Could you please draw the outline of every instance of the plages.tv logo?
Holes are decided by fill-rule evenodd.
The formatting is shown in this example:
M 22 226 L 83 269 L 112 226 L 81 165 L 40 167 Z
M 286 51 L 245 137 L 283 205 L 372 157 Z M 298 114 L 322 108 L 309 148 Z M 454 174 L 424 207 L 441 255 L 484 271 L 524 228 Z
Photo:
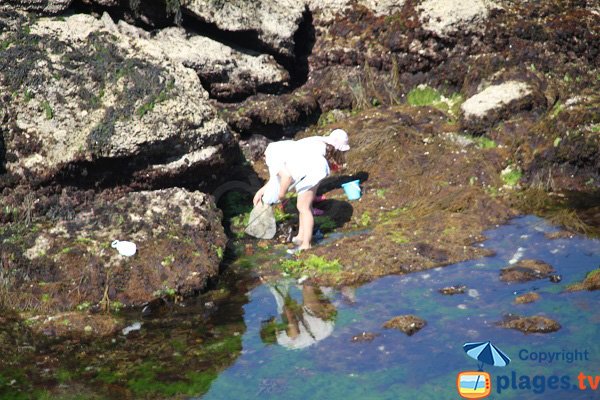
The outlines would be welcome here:
M 465 343 L 463 346 L 464 351 L 472 358 L 478 361 L 478 371 L 463 371 L 458 373 L 456 381 L 457 389 L 460 396 L 467 399 L 480 399 L 488 397 L 492 391 L 490 374 L 483 371 L 483 365 L 486 364 L 499 367 L 504 367 L 510 363 L 510 358 L 498 348 L 489 341 L 485 342 L 479 342 Z

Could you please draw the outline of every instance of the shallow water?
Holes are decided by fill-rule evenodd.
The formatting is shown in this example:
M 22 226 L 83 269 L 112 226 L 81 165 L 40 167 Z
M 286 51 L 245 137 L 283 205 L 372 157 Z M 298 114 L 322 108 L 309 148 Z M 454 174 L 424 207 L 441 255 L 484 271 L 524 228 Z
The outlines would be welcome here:
M 261 398 L 296 399 L 312 398 L 349 399 L 409 399 L 458 398 L 455 386 L 456 376 L 459 371 L 477 369 L 477 362 L 463 353 L 462 346 L 465 342 L 490 340 L 513 359 L 507 367 L 484 367 L 492 376 L 492 398 L 523 399 L 581 399 L 600 398 L 599 392 L 552 389 L 547 385 L 550 375 L 569 376 L 571 390 L 580 371 L 592 375 L 600 374 L 600 292 L 565 293 L 564 289 L 570 284 L 583 279 L 586 273 L 600 265 L 600 242 L 580 237 L 552 240 L 545 238 L 544 233 L 557 230 L 541 219 L 528 216 L 515 219 L 509 224 L 486 233 L 488 240 L 481 245 L 496 251 L 494 256 L 409 275 L 386 277 L 356 289 L 353 293 L 326 290 L 327 297 L 337 309 L 333 333 L 313 345 L 299 350 L 291 350 L 278 344 L 265 344 L 261 339 L 261 322 L 279 316 L 275 297 L 266 285 L 259 286 L 249 293 L 249 303 L 244 306 L 245 333 L 242 337 L 242 353 L 235 363 L 218 376 L 202 399 Z M 518 257 L 539 259 L 551 264 L 564 279 L 558 284 L 542 280 L 519 284 L 507 284 L 499 281 L 499 269 Z M 529 335 L 496 326 L 506 312 L 527 315 L 543 314 L 560 322 L 564 328 L 554 333 Z M 589 361 L 541 363 L 519 358 L 523 351 L 536 352 L 587 350 Z M 382 329 L 381 325 L 395 315 L 417 314 L 428 322 L 423 329 L 410 337 L 401 332 Z M 498 394 L 498 377 L 505 374 L 510 386 L 513 370 L 517 377 L 541 375 L 545 377 L 543 386 L 540 378 L 530 384 L 531 390 L 507 388 Z M 513 305 L 515 294 L 536 290 L 542 298 L 533 304 Z M 444 296 L 437 292 L 441 287 L 464 284 L 471 290 L 462 295 Z M 350 338 L 364 331 L 380 334 L 372 342 L 353 343 Z M 290 290 L 292 297 L 302 305 L 302 291 L 292 283 Z
M 527 215 L 486 233 L 488 240 L 480 245 L 493 250 L 494 256 L 409 275 L 385 277 L 357 288 L 311 290 L 290 280 L 262 286 L 234 276 L 229 289 L 238 291 L 221 299 L 201 297 L 181 307 L 170 306 L 151 319 L 141 319 L 139 313 L 130 314 L 129 323 L 141 322 L 140 329 L 108 340 L 56 341 L 22 357 L 18 369 L 13 366 L 0 368 L 0 398 L 164 398 L 241 399 L 266 398 L 289 399 L 458 399 L 455 386 L 457 372 L 477 369 L 477 363 L 461 350 L 465 342 L 490 340 L 513 360 L 507 367 L 483 367 L 491 375 L 492 399 L 600 399 L 599 392 L 553 389 L 548 386 L 551 375 L 570 377 L 569 387 L 577 383 L 577 374 L 600 375 L 600 291 L 568 293 L 564 291 L 568 285 L 582 280 L 588 272 L 600 266 L 600 241 L 578 236 L 571 239 L 548 240 L 543 234 L 558 230 L 540 218 Z M 519 284 L 507 284 L 499 281 L 499 269 L 519 258 L 535 258 L 551 264 L 564 279 L 559 283 L 542 280 Z M 527 335 L 495 325 L 508 313 L 527 315 L 543 314 L 558 321 L 564 327 L 556 333 Z M 519 359 L 523 350 L 530 352 L 588 351 L 589 361 L 541 363 Z M 400 314 L 415 314 L 426 320 L 428 325 L 412 336 L 381 328 L 385 321 Z M 498 393 L 499 382 L 511 384 L 513 371 L 516 377 L 540 375 L 527 389 L 509 388 Z M 515 295 L 535 290 L 542 298 L 532 304 L 514 305 Z M 443 296 L 437 290 L 452 285 L 467 285 L 466 294 Z M 352 337 L 368 331 L 377 335 L 371 342 L 352 342 Z M 299 324 L 282 324 L 286 321 L 298 320 Z M 299 328 L 297 338 L 292 329 Z

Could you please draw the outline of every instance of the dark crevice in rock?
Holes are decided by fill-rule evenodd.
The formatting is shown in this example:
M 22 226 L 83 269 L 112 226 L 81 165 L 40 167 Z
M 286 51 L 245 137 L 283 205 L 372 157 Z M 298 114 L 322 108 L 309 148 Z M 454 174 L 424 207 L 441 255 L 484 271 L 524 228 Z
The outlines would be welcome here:
M 303 19 L 294 36 L 295 49 L 293 56 L 282 55 L 275 49 L 260 39 L 258 32 L 254 30 L 238 31 L 228 31 L 221 29 L 215 24 L 205 20 L 183 9 L 175 13 L 170 12 L 164 0 L 143 4 L 143 11 L 139 5 L 137 10 L 132 10 L 131 2 L 122 0 L 115 6 L 101 6 L 95 3 L 91 4 L 84 0 L 76 0 L 69 9 L 73 12 L 79 12 L 100 15 L 106 11 L 114 21 L 123 20 L 149 31 L 178 25 L 184 28 L 187 32 L 209 38 L 242 53 L 255 56 L 261 54 L 272 55 L 276 62 L 287 70 L 290 75 L 290 85 L 272 84 L 260 85 L 256 87 L 241 88 L 238 93 L 214 94 L 210 84 L 223 82 L 224 77 L 198 74 L 202 85 L 209 93 L 210 97 L 225 103 L 232 103 L 239 102 L 256 93 L 280 94 L 290 92 L 307 82 L 309 69 L 308 58 L 315 42 L 315 33 L 312 14 L 307 7 L 303 14 Z
M 210 191 L 219 185 L 228 175 L 224 170 L 231 170 L 241 163 L 241 153 L 238 146 L 222 149 L 223 157 L 215 161 L 208 160 L 193 166 L 188 166 L 177 169 L 171 173 L 160 171 L 153 175 L 153 167 L 171 162 L 185 155 L 169 155 L 159 154 L 143 156 L 138 155 L 119 158 L 107 158 L 101 157 L 92 161 L 79 161 L 66 164 L 52 180 L 37 183 L 42 186 L 56 184 L 62 186 L 70 186 L 84 190 L 88 189 L 101 190 L 121 186 L 128 186 L 136 190 L 154 190 L 175 187 L 180 187 L 192 190 L 199 188 L 203 191 Z
M 69 8 L 73 12 L 91 14 L 100 16 L 103 12 L 107 12 L 115 21 L 122 20 L 140 27 L 147 30 L 159 29 L 175 25 L 177 15 L 169 10 L 165 0 L 143 1 L 143 11 L 140 9 L 142 2 L 130 0 L 121 0 L 112 6 L 104 6 L 97 3 L 84 0 L 75 0 Z

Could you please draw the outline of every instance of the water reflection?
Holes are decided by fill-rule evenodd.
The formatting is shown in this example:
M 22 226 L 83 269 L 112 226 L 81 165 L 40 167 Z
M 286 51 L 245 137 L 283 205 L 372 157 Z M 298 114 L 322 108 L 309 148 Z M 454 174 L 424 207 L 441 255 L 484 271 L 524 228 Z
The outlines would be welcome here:
M 271 344 L 276 343 L 289 349 L 300 349 L 308 347 L 331 335 L 334 329 L 334 322 L 336 314 L 336 309 L 324 295 L 321 288 L 310 285 L 301 285 L 302 301 L 298 301 L 291 296 L 290 289 L 290 282 L 282 282 L 268 285 L 269 290 L 273 296 L 277 305 L 277 311 L 279 318 L 273 316 L 262 323 L 260 335 L 264 343 Z
M 242 339 L 244 351 L 234 364 L 219 375 L 202 399 L 304 399 L 308 398 L 355 399 L 373 398 L 416 399 L 440 399 L 457 398 L 455 381 L 458 372 L 472 367 L 472 361 L 461 348 L 464 342 L 492 340 L 514 360 L 508 368 L 495 370 L 494 374 L 541 375 L 569 375 L 575 378 L 581 369 L 597 370 L 600 365 L 599 292 L 565 292 L 568 286 L 579 281 L 600 264 L 600 241 L 579 236 L 550 240 L 545 235 L 558 230 L 537 217 L 524 217 L 486 233 L 488 240 L 480 245 L 495 251 L 493 256 L 408 275 L 385 277 L 355 289 L 328 290 L 324 288 L 307 288 L 289 282 L 258 286 L 249 293 L 250 301 L 243 309 L 247 329 Z M 552 283 L 549 279 L 509 284 L 500 280 L 499 271 L 517 258 L 540 260 L 551 264 L 564 280 Z M 525 335 L 521 332 L 500 327 L 496 324 L 507 313 L 526 315 L 544 315 L 559 321 L 563 328 L 555 333 Z M 596 356 L 586 364 L 564 363 L 543 364 L 518 360 L 518 353 L 523 348 L 539 351 L 559 351 L 572 348 L 587 350 Z M 393 316 L 415 314 L 427 321 L 427 326 L 412 337 L 398 331 L 383 329 L 382 324 Z M 549 391 L 541 397 L 545 399 L 589 399 L 591 392 Z M 336 325 L 320 342 L 305 314 L 321 318 L 321 326 Z M 540 300 L 529 304 L 515 304 L 516 294 L 533 289 L 542 296 Z M 529 392 L 512 389 L 501 393 L 502 398 L 518 400 L 540 397 Z M 465 289 L 463 294 L 448 297 L 438 292 L 441 288 L 463 285 Z M 376 335 L 373 341 L 353 342 L 351 338 L 362 332 L 370 332 Z M 320 307 L 335 313 L 328 319 Z M 290 347 L 302 350 L 287 351 Z

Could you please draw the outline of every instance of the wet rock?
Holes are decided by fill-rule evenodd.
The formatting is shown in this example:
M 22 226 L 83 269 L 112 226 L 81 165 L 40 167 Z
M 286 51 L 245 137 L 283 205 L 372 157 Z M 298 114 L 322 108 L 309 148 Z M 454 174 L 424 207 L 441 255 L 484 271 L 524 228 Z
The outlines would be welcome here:
M 354 343 L 363 342 L 371 342 L 377 337 L 381 335 L 377 333 L 367 332 L 363 332 L 361 333 L 353 336 L 350 341 Z
M 290 78 L 289 74 L 271 55 L 238 51 L 221 43 L 203 36 L 187 34 L 182 28 L 165 28 L 150 39 L 149 45 L 162 50 L 165 56 L 190 68 L 197 72 L 204 86 L 213 98 L 224 101 L 238 100 L 260 91 L 268 91 L 281 90 L 287 85 Z
M 101 303 L 106 309 L 110 304 L 140 305 L 162 295 L 170 296 L 191 294 L 205 287 L 208 279 L 216 275 L 225 243 L 220 211 L 216 208 L 211 197 L 203 193 L 174 188 L 165 190 L 133 192 L 118 197 L 107 193 L 100 195 L 78 210 L 72 219 L 55 221 L 39 225 L 32 234 L 35 239 L 32 247 L 26 249 L 23 263 L 36 266 L 36 275 L 30 275 L 31 282 L 20 289 L 35 292 L 44 291 L 55 307 L 70 309 L 82 303 Z M 132 257 L 123 257 L 109 245 L 115 239 L 133 241 L 137 246 L 137 253 Z M 49 280 L 53 283 L 38 287 L 37 282 Z
M 432 31 L 441 36 L 445 36 L 459 30 L 475 30 L 482 27 L 482 23 L 488 16 L 491 10 L 499 8 L 499 5 L 492 1 L 478 0 L 427 0 L 419 4 L 418 9 L 425 28 Z
M 4 9 L 22 10 L 23 11 L 33 12 L 46 15 L 55 15 L 64 12 L 71 4 L 73 0 L 9 0 L 4 4 L 0 5 L 0 11 Z
M 29 325 L 34 333 L 54 337 L 69 337 L 78 338 L 84 335 L 91 335 L 98 337 L 112 336 L 124 327 L 124 322 L 120 319 L 109 314 L 98 314 L 94 315 L 83 312 L 66 312 L 53 315 L 46 318 L 32 318 L 28 320 Z
M 240 140 L 239 144 L 242 151 L 247 160 L 253 161 L 257 161 L 263 158 L 266 148 L 271 141 L 264 136 L 255 134 L 250 136 L 249 138 Z
M 574 237 L 575 235 L 574 233 L 566 230 L 562 230 L 550 233 L 546 233 L 544 236 L 548 239 L 552 240 L 559 239 L 570 239 Z
M 287 0 L 251 2 L 243 0 L 216 2 L 209 2 L 201 0 L 182 0 L 180 3 L 183 10 L 187 13 L 201 20 L 214 25 L 224 31 L 241 33 L 250 37 L 254 35 L 265 46 L 282 55 L 290 57 L 294 54 L 295 45 L 294 36 L 303 20 L 303 14 L 306 8 L 302 1 Z
M 150 40 L 142 35 L 134 36 L 121 33 L 128 26 L 122 21 L 118 28 L 106 14 L 101 20 L 88 15 L 77 14 L 63 19 L 39 19 L 23 31 L 26 21 L 21 22 L 21 30 L 2 32 L 2 38 L 12 44 L 0 54 L 1 90 L 16 95 L 0 98 L 4 111 L 5 125 L 6 169 L 10 174 L 33 181 L 61 180 L 82 181 L 90 185 L 96 180 L 106 179 L 148 181 L 169 178 L 194 171 L 199 174 L 208 164 L 215 168 L 228 157 L 227 152 L 233 145 L 233 137 L 225 122 L 218 117 L 195 71 L 170 59 L 152 45 Z M 14 57 L 22 59 L 22 63 L 14 64 Z
M 558 274 L 553 274 L 549 276 L 549 281 L 553 283 L 558 283 L 562 281 L 562 276 Z
M 515 265 L 502 269 L 500 275 L 500 279 L 505 282 L 524 282 L 534 280 L 547 278 L 555 270 L 548 264 L 538 260 L 525 259 L 518 261 Z
M 540 295 L 536 293 L 532 292 L 528 293 L 526 293 L 522 295 L 517 296 L 515 299 L 515 303 L 518 304 L 524 304 L 531 303 L 537 301 L 540 297 Z
M 515 315 L 508 315 L 500 325 L 505 328 L 515 329 L 525 333 L 548 333 L 558 331 L 562 326 L 556 321 L 544 316 L 536 316 L 526 317 Z
M 577 291 L 586 290 L 591 291 L 596 290 L 600 290 L 600 268 L 592 271 L 588 273 L 583 281 L 579 283 L 569 286 L 568 291 Z
M 285 136 L 290 137 L 305 123 L 315 118 L 319 106 L 316 99 L 311 92 L 297 91 L 292 94 L 285 94 L 278 96 L 259 94 L 248 99 L 239 105 L 233 106 L 222 106 L 222 113 L 223 117 L 235 131 L 248 134 L 252 133 L 263 135 L 270 139 L 280 139 Z
M 442 288 L 437 291 L 444 295 L 449 295 L 464 294 L 466 290 L 467 287 L 463 285 L 458 285 L 460 286 L 451 286 Z
M 388 329 L 396 329 L 401 331 L 410 336 L 417 332 L 421 329 L 426 325 L 426 321 L 414 315 L 401 315 L 393 318 L 387 321 L 383 324 L 383 328 Z

